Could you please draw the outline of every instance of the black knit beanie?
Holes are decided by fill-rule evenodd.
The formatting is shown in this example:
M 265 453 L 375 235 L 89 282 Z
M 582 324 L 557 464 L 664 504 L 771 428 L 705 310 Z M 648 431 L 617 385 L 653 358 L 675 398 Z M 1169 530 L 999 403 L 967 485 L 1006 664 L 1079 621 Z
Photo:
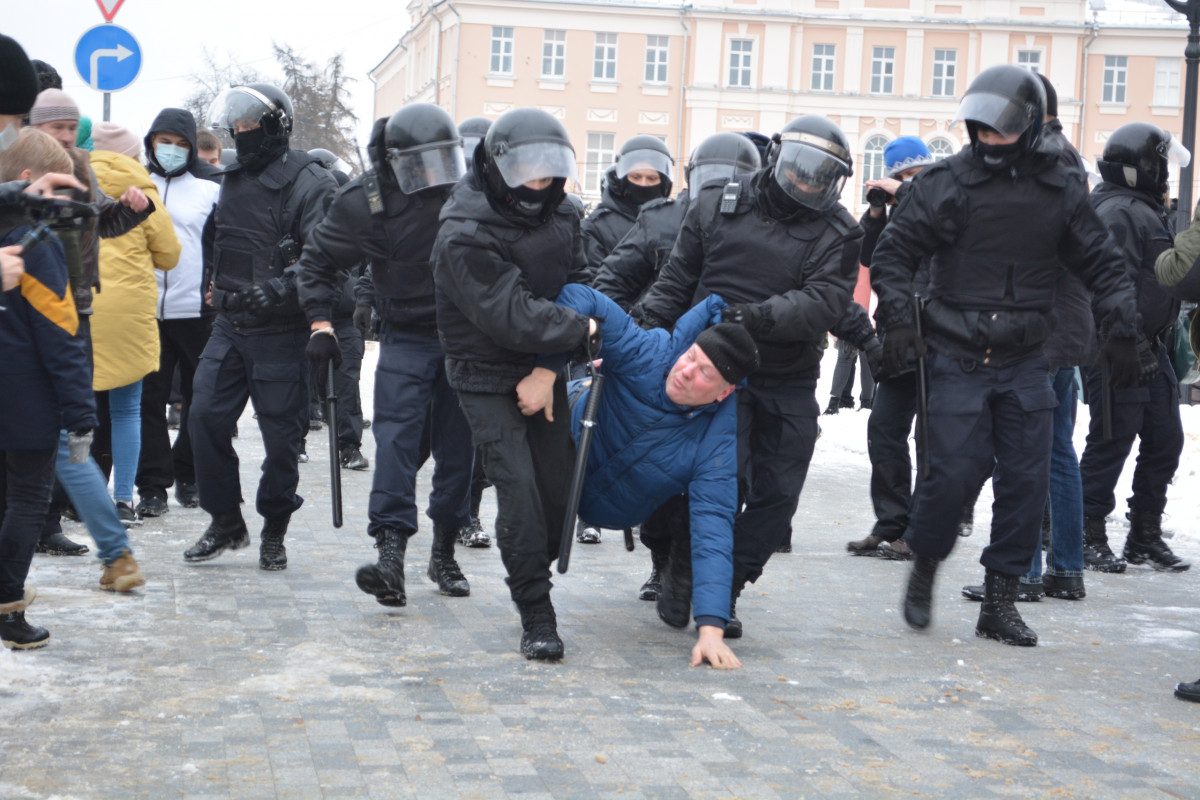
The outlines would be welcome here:
M 695 343 L 709 358 L 725 380 L 736 385 L 760 367 L 759 353 L 751 336 L 744 326 L 732 323 L 720 323 L 705 330 L 697 336 Z
M 40 89 L 36 74 L 25 52 L 19 43 L 7 36 L 0 34 L 0 114 L 11 115 L 24 115 L 30 110 Z

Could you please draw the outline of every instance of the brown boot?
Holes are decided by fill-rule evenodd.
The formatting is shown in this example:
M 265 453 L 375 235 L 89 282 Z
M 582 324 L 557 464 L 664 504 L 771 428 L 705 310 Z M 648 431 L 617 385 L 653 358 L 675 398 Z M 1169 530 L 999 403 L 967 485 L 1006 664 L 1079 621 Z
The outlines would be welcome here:
M 122 550 L 120 556 L 109 565 L 105 566 L 100 581 L 100 588 L 105 591 L 122 592 L 128 592 L 137 587 L 145 584 L 145 580 L 140 571 L 136 562 L 128 550 Z
M 849 541 L 846 546 L 847 551 L 853 555 L 878 555 L 877 550 L 880 545 L 886 540 L 882 537 L 873 533 L 860 540 Z

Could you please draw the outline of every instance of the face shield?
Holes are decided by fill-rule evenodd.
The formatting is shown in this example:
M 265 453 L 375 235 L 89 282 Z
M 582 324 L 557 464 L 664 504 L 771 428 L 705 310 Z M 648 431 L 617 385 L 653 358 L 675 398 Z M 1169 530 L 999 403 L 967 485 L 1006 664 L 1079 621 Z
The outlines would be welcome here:
M 574 149 L 560 141 L 535 141 L 508 146 L 498 147 L 492 158 L 505 184 L 511 187 L 518 187 L 531 181 L 549 178 L 567 178 L 577 180 Z
M 631 172 L 638 170 L 652 170 L 658 172 L 668 180 L 673 180 L 671 158 L 660 151 L 649 149 L 638 149 L 620 155 L 616 167 L 616 174 L 619 179 L 624 179 Z
M 264 116 L 277 108 L 266 96 L 248 87 L 234 87 L 223 91 L 215 98 L 208 111 L 207 118 L 211 127 L 215 129 L 223 129 L 231 134 L 259 127 Z
M 706 163 L 693 166 L 689 169 L 687 174 L 689 195 L 692 200 L 697 198 L 703 185 L 718 180 L 727 181 L 736 175 L 736 167 L 730 163 Z
M 413 194 L 424 189 L 456 183 L 466 172 L 463 150 L 458 141 L 448 141 L 431 144 L 417 149 L 387 149 L 387 158 L 401 191 L 406 194 Z
M 1191 154 L 1185 147 L 1172 137 L 1171 137 L 1159 147 L 1160 154 L 1171 163 L 1175 164 L 1181 169 L 1185 168 L 1190 164 Z
M 1018 136 L 1034 123 L 1037 112 L 1034 104 L 1022 103 L 1001 95 L 985 92 L 978 92 L 964 96 L 961 102 L 954 122 L 969 121 L 985 125 L 996 130 L 1006 136 Z
M 464 135 L 462 138 L 462 147 L 464 156 L 468 161 L 473 159 L 475 151 L 483 140 L 483 136 L 471 135 Z
M 813 145 L 800 141 L 785 141 L 781 143 L 773 175 L 775 181 L 792 199 L 809 208 L 820 211 L 828 208 L 838 201 L 851 170 L 847 161 Z

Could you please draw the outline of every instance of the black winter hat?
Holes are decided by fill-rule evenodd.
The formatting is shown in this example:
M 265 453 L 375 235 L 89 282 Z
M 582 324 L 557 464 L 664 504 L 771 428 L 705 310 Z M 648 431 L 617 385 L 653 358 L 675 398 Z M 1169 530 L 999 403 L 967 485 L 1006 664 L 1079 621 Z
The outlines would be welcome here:
M 24 115 L 30 110 L 40 90 L 38 78 L 31 63 L 21 45 L 10 37 L 0 34 L 0 114 L 11 115 Z
M 732 323 L 719 323 L 703 331 L 697 336 L 695 343 L 710 359 L 726 381 L 732 384 L 737 384 L 757 370 L 761 364 L 757 348 L 751 336 L 744 326 Z

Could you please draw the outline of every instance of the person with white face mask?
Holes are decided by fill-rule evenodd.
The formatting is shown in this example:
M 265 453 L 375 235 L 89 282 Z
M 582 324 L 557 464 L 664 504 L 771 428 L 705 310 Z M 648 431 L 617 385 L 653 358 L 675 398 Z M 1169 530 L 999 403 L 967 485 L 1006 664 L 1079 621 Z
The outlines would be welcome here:
M 158 283 L 157 321 L 161 344 L 159 369 L 144 378 L 142 397 L 142 447 L 136 482 L 140 499 L 136 510 L 144 517 L 157 517 L 167 512 L 167 491 L 174 483 L 176 500 L 185 507 L 195 507 L 198 503 L 190 437 L 187 430 L 193 376 L 211 328 L 211 320 L 204 312 L 202 233 L 220 194 L 219 170 L 197 157 L 197 127 L 192 113 L 184 109 L 166 108 L 158 114 L 143 142 L 146 165 L 173 222 L 182 248 L 178 266 L 169 272 L 155 270 Z M 165 412 L 176 367 L 180 372 L 183 403 L 179 436 L 172 448 Z

